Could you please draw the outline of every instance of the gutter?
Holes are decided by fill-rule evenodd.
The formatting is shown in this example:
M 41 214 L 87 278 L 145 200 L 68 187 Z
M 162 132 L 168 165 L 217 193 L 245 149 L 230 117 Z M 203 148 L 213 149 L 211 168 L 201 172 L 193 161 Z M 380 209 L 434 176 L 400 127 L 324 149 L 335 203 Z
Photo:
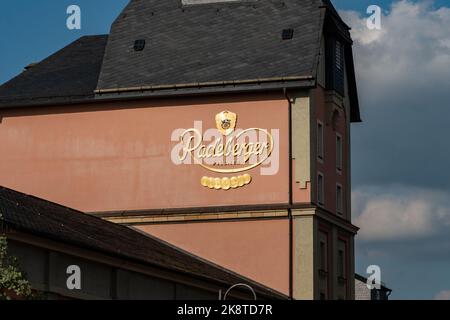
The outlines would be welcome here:
M 311 76 L 301 76 L 297 77 L 288 77 L 230 81 L 213 82 L 193 83 L 168 85 L 129 87 L 125 88 L 95 89 L 90 95 L 66 97 L 67 96 L 53 97 L 42 97 L 30 99 L 0 100 L 0 110 L 31 107 L 76 105 L 89 104 L 97 102 L 113 102 L 127 100 L 138 100 L 154 98 L 193 97 L 203 95 L 211 95 L 229 93 L 249 93 L 265 91 L 274 91 L 286 88 L 310 88 L 315 87 L 315 78 Z
M 119 88 L 101 89 L 97 89 L 93 92 L 98 95 L 105 94 L 120 93 L 131 92 L 135 92 L 152 91 L 182 89 L 193 88 L 216 87 L 223 86 L 254 85 L 277 82 L 285 82 L 314 80 L 314 76 L 293 76 L 291 77 L 281 77 L 263 78 L 243 80 L 220 81 L 208 82 L 203 82 L 189 83 L 179 84 L 163 85 L 145 86 L 125 87 Z

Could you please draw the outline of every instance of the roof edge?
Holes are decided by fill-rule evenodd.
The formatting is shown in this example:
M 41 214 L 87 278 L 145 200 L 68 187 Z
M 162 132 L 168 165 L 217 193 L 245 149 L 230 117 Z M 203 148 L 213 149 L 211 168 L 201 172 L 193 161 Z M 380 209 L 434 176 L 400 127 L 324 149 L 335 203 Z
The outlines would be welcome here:
M 234 86 L 254 84 L 299 81 L 312 80 L 316 79 L 311 75 L 306 76 L 297 76 L 281 77 L 265 78 L 251 79 L 241 80 L 219 81 L 209 82 L 187 83 L 177 84 L 159 85 L 151 86 L 153 85 L 145 86 L 129 87 L 101 89 L 99 88 L 94 91 L 97 94 L 106 94 L 117 93 L 132 92 L 155 91 L 173 89 L 198 88 L 210 87 L 225 86 Z

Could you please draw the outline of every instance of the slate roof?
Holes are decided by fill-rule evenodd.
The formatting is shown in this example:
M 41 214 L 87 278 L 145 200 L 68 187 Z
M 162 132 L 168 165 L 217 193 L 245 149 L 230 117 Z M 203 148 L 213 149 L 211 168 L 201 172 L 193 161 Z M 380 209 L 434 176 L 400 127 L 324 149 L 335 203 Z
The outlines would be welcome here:
M 9 107 L 14 106 L 53 103 L 60 103 L 75 102 L 93 98 L 95 89 L 97 85 L 99 74 L 108 37 L 107 35 L 101 35 L 99 36 L 86 36 L 79 39 L 52 55 L 45 59 L 28 70 L 23 72 L 0 87 L 0 107 L 5 106 Z
M 99 252 L 183 274 L 217 284 L 227 288 L 238 283 L 246 283 L 252 287 L 259 298 L 274 299 L 288 299 L 288 297 L 276 291 L 219 266 L 195 256 L 150 235 L 145 235 L 130 228 L 103 220 L 63 206 L 6 188 L 0 186 L 0 224 L 3 228 L 16 230 L 52 240 Z
M 351 42 L 349 28 L 341 19 L 329 0 L 248 0 L 190 5 L 183 5 L 181 0 L 131 0 L 112 25 L 110 36 L 88 37 L 82 38 L 41 63 L 0 87 L 0 108 L 64 102 L 90 102 L 95 99 L 101 100 L 141 98 L 151 96 L 272 90 L 282 88 L 311 88 L 316 86 L 317 71 L 323 27 L 326 19 L 332 19 L 344 38 Z M 359 108 L 353 62 L 349 60 L 348 69 L 352 121 L 360 121 Z M 282 40 L 283 29 L 294 29 L 294 37 L 290 40 Z M 133 47 L 136 40 L 146 40 L 145 50 L 135 51 Z M 352 58 L 351 49 L 347 57 Z
M 98 89 L 107 89 L 179 84 L 220 82 L 244 80 L 314 76 L 317 64 L 324 11 L 320 9 L 322 0 L 271 0 L 227 2 L 180 6 L 180 0 L 134 0 L 128 5 L 112 26 L 98 85 Z M 133 47 L 135 39 L 146 39 L 146 48 L 140 52 L 134 52 Z M 294 29 L 294 36 L 292 40 L 282 40 L 282 30 L 290 28 Z

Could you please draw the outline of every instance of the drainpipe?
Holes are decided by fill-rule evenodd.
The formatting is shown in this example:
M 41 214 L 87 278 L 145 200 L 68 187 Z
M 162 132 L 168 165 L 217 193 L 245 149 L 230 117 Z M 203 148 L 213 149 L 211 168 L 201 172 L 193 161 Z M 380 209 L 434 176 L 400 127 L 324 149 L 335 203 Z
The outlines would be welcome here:
M 287 100 L 289 105 L 288 109 L 288 115 L 289 121 L 288 125 L 289 147 L 289 205 L 288 209 L 289 231 L 289 296 L 292 301 L 293 299 L 293 218 L 292 214 L 293 200 L 293 191 L 292 184 L 293 180 L 292 151 L 293 150 L 292 145 L 292 102 L 289 96 L 288 97 L 287 89 L 283 87 L 283 93 Z

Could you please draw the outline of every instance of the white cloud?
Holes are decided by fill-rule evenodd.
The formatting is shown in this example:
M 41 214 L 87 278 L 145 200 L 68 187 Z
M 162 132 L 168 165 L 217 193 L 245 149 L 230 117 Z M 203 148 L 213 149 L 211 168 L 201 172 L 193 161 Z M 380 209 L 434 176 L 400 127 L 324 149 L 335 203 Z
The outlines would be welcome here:
M 356 68 L 361 84 L 368 87 L 366 91 L 377 89 L 377 93 L 399 94 L 398 90 L 406 90 L 410 93 L 415 93 L 410 89 L 417 88 L 424 89 L 428 86 L 434 86 L 442 81 L 450 85 L 450 76 L 448 70 L 450 63 L 450 52 L 449 48 L 450 42 L 450 8 L 443 7 L 439 9 L 433 9 L 431 1 L 424 1 L 414 2 L 406 0 L 402 0 L 393 3 L 389 11 L 384 13 L 382 17 L 382 30 L 369 30 L 366 25 L 367 17 L 353 11 L 341 11 L 343 18 L 352 28 L 352 36 L 355 42 Z
M 354 53 L 363 123 L 352 127 L 353 203 L 353 223 L 361 228 L 357 237 L 357 266 L 362 273 L 370 263 L 382 266 L 384 281 L 393 289 L 395 298 L 450 298 L 450 288 L 436 294 L 443 280 L 448 279 L 447 270 L 450 246 L 450 171 L 446 167 L 450 160 L 450 150 L 448 136 L 448 120 L 450 116 L 450 7 L 437 9 L 432 0 L 395 1 L 391 7 L 384 7 L 380 31 L 368 30 L 366 22 L 368 16 L 352 11 L 341 12 L 342 17 L 352 28 L 352 36 L 354 40 Z
M 363 124 L 352 126 L 353 174 L 354 185 L 379 185 L 392 183 L 450 189 L 450 171 L 445 168 L 446 163 L 450 163 L 450 151 L 448 137 L 448 119 L 450 119 L 450 7 L 435 8 L 432 1 L 410 1 L 402 0 L 393 2 L 392 6 L 382 8 L 381 31 L 367 29 L 367 15 L 351 11 L 341 11 L 343 18 L 352 28 L 352 35 L 354 39 L 354 54 Z
M 434 300 L 450 300 L 450 290 L 445 290 L 440 292 L 435 295 Z
M 444 235 L 443 226 L 450 227 L 450 191 L 438 191 L 432 188 L 407 187 L 408 183 L 414 185 L 444 185 L 448 184 L 448 170 L 441 167 L 450 157 L 448 150 L 447 127 L 436 125 L 449 115 L 448 105 L 442 102 L 450 99 L 450 49 L 450 8 L 433 8 L 433 1 L 417 1 L 401 0 L 393 3 L 390 8 L 383 8 L 381 31 L 367 29 L 367 17 L 353 11 L 340 12 L 343 18 L 352 28 L 352 36 L 355 42 L 355 61 L 363 112 L 367 108 L 367 119 L 354 135 L 355 169 L 354 174 L 357 182 L 363 185 L 375 185 L 379 187 L 356 189 L 353 195 L 353 211 L 356 225 L 361 227 L 359 239 L 369 241 L 413 240 Z M 403 187 L 386 187 L 394 183 L 403 183 Z M 433 152 L 435 160 L 428 161 Z M 367 163 L 373 164 L 367 168 Z
M 352 194 L 353 206 L 354 223 L 361 228 L 358 237 L 359 240 L 368 241 L 382 241 L 411 240 L 422 239 L 441 235 L 448 231 L 450 224 L 450 193 L 440 191 L 409 187 L 404 186 L 388 187 L 368 187 L 356 189 Z
M 381 39 L 383 34 L 387 33 L 385 27 L 380 30 L 375 29 L 371 30 L 367 27 L 367 18 L 362 18 L 359 12 L 353 11 L 341 11 L 340 14 L 344 21 L 352 28 L 351 32 L 353 40 L 356 42 L 356 45 L 361 45 L 366 46 L 377 41 Z M 385 16 L 382 16 L 382 21 L 384 21 Z

